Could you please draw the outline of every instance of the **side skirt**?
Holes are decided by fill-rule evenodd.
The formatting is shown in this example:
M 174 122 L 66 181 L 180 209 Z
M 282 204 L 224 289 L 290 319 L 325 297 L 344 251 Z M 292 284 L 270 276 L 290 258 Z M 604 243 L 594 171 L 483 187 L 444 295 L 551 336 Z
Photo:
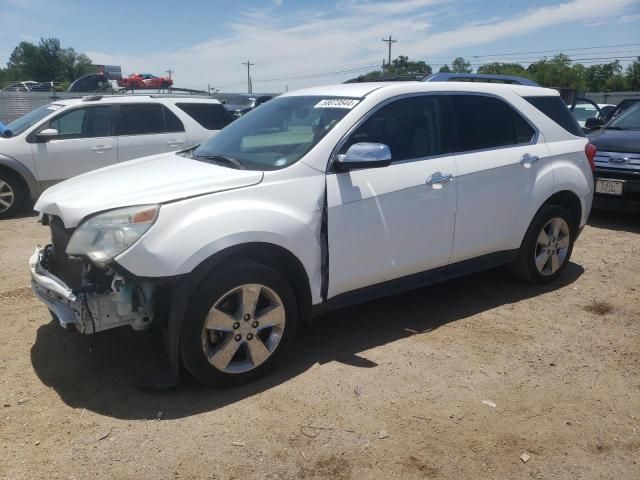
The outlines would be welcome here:
M 331 311 L 407 291 L 420 288 L 476 272 L 510 263 L 517 257 L 518 249 L 493 253 L 430 270 L 418 273 L 340 294 L 312 307 L 312 314 L 314 318 Z

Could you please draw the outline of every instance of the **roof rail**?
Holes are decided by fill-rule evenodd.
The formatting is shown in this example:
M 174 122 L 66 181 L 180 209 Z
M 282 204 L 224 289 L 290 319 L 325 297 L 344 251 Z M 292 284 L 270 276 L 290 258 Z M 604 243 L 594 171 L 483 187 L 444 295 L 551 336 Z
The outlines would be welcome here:
M 523 77 L 503 75 L 481 74 L 453 73 L 435 73 L 421 81 L 428 82 L 467 81 L 472 82 L 501 83 L 531 86 L 539 87 L 540 85 L 529 79 Z
M 82 101 L 84 102 L 97 101 L 101 100 L 103 97 L 103 95 L 88 95 L 90 96 L 86 96 L 82 97 Z

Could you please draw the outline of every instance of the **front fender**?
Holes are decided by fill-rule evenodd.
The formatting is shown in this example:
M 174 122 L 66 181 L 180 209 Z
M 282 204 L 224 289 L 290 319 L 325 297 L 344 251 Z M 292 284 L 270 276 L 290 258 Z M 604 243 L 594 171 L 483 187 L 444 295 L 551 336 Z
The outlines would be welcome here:
M 3 166 L 17 173 L 24 181 L 28 189 L 28 193 L 31 199 L 34 201 L 38 198 L 42 191 L 41 185 L 35 178 L 32 172 L 23 164 L 17 160 L 8 156 L 0 154 L 0 166 Z
M 253 187 L 194 198 L 161 206 L 157 222 L 135 245 L 116 258 L 117 263 L 136 276 L 149 277 L 171 277 L 190 273 L 200 264 L 217 253 L 231 247 L 258 242 L 272 244 L 286 249 L 301 262 L 309 279 L 314 304 L 320 299 L 321 260 L 320 231 L 322 213 L 323 175 L 296 181 L 308 184 L 297 188 L 306 193 L 290 198 L 291 192 L 280 184 Z

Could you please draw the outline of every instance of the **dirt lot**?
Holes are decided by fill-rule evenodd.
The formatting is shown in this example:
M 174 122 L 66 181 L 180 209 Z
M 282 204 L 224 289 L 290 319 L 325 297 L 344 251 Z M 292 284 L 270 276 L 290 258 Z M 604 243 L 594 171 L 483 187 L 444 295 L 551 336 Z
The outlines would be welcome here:
M 157 357 L 158 336 L 121 329 L 97 335 L 94 339 L 62 331 L 30 292 L 26 262 L 36 243 L 46 244 L 48 232 L 32 217 L 0 222 L 0 440 L 0 478 L 229 479 L 319 479 L 462 478 L 627 479 L 640 477 L 640 220 L 601 214 L 594 216 L 578 242 L 570 266 L 561 283 L 548 288 L 536 288 L 518 283 L 502 270 L 491 271 L 332 314 L 302 336 L 287 365 L 270 377 L 249 386 L 222 390 L 206 389 L 188 381 L 180 390 L 162 394 L 141 393 L 130 384 Z M 525 464 L 519 457 L 526 452 L 532 457 Z

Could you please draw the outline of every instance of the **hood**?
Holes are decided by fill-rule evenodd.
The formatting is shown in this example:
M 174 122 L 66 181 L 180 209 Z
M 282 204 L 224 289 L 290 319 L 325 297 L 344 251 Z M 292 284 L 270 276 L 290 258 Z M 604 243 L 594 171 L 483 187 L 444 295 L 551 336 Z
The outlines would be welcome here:
M 37 201 L 34 208 L 38 212 L 59 216 L 67 228 L 75 228 L 87 215 L 115 208 L 136 205 L 162 203 L 200 195 L 212 193 L 254 185 L 262 182 L 263 171 L 238 170 L 210 164 L 171 153 L 167 153 L 130 161 L 96 170 L 64 181 L 46 190 Z
M 613 152 L 640 153 L 640 131 L 636 130 L 613 130 L 604 128 L 588 136 L 590 141 L 594 144 L 598 151 Z

